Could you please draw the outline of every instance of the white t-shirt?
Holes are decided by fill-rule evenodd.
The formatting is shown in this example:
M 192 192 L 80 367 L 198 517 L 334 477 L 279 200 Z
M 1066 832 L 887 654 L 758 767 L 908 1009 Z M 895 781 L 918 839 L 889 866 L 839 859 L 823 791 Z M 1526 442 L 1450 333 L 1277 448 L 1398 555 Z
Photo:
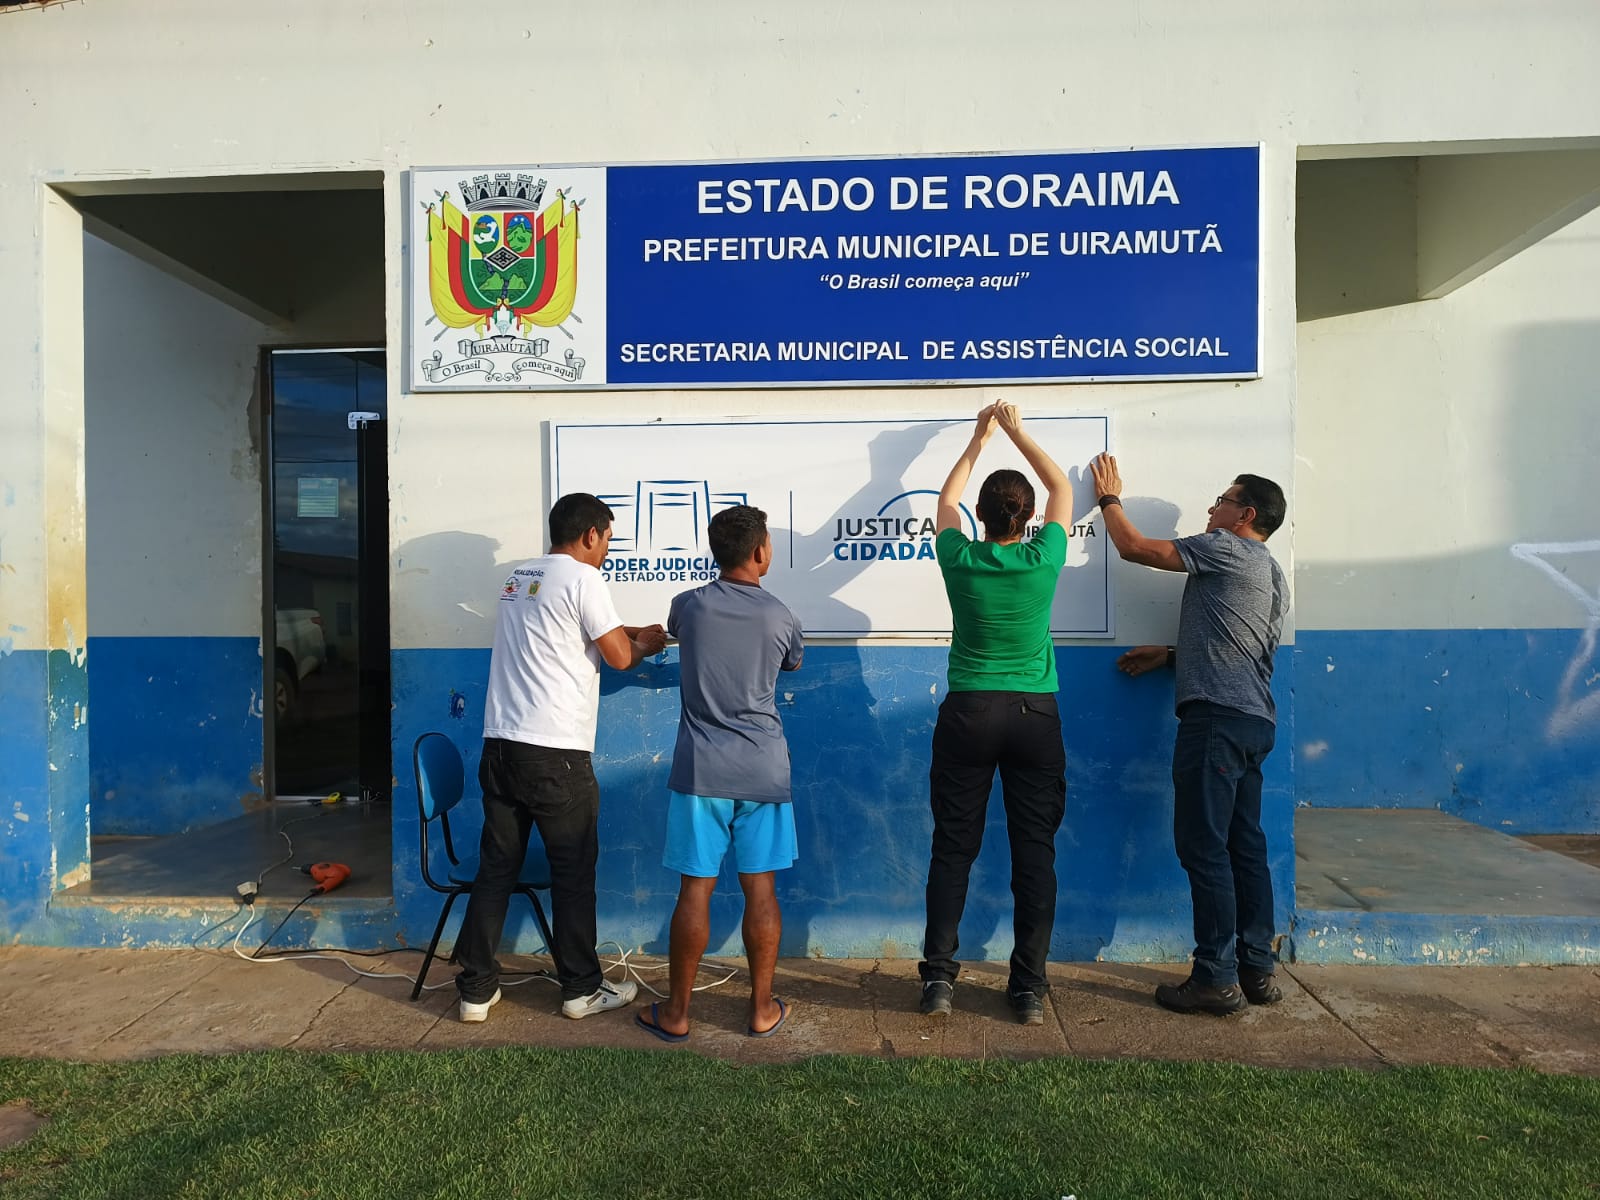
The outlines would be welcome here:
M 622 625 L 599 570 L 567 555 L 559 554 L 533 559 L 516 568 L 502 586 L 487 689 L 484 736 L 546 747 L 590 751 L 594 749 L 598 708 L 601 655 L 595 643 L 598 638 Z

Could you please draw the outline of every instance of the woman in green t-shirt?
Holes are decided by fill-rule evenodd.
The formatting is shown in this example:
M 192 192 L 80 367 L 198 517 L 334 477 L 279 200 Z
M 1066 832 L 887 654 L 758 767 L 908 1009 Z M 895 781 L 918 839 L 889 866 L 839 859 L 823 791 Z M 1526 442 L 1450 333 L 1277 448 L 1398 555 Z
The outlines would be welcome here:
M 948 475 L 938 500 L 936 553 L 954 617 L 947 685 L 932 742 L 930 794 L 934 828 L 928 883 L 921 1008 L 925 1015 L 948 1014 L 958 967 L 955 955 L 971 865 L 981 846 L 987 803 L 996 770 L 1000 772 L 1011 852 L 1015 931 L 1007 996 L 1022 1024 L 1042 1024 L 1047 960 L 1056 907 L 1055 838 L 1064 813 L 1065 759 L 1056 695 L 1057 679 L 1050 616 L 1057 578 L 1065 560 L 1073 491 L 1065 472 L 1026 434 L 1016 406 L 999 400 L 979 413 L 972 439 Z M 976 514 L 986 536 L 975 543 L 962 532 L 960 501 L 979 456 L 997 427 L 1005 431 L 1047 490 L 1041 527 L 1025 539 L 1035 508 L 1034 488 L 1020 472 L 1001 469 L 990 474 L 979 491 Z

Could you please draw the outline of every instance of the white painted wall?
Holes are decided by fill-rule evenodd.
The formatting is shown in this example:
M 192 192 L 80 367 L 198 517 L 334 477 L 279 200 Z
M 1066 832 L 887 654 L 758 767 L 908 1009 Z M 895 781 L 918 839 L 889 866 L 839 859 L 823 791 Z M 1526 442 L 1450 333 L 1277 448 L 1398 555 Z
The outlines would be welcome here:
M 261 511 L 259 399 L 252 405 L 259 346 L 277 333 L 108 243 L 86 235 L 84 249 L 85 301 L 85 416 L 89 624 L 94 636 L 259 637 L 261 630 Z
M 1600 447 L 1600 211 L 1586 216 L 1444 298 L 1307 322 L 1300 327 L 1297 409 L 1296 587 L 1301 629 L 1436 629 L 1582 627 L 1588 614 L 1573 595 L 1511 555 L 1513 544 L 1600 540 L 1596 484 Z M 1574 582 L 1600 595 L 1600 551 L 1562 561 Z
M 413 166 L 504 162 L 613 162 L 1265 142 L 1265 379 L 1223 392 L 1180 385 L 1011 389 L 1028 410 L 1113 410 L 1130 489 L 1174 500 L 1176 529 L 1198 528 L 1206 502 L 1237 469 L 1290 476 L 1296 346 L 1293 283 L 1294 156 L 1297 144 L 1591 136 L 1600 124 L 1600 7 L 1587 0 L 1519 5 L 1246 0 L 1158 0 L 1093 8 L 1044 0 L 954 6 L 895 1 L 819 9 L 744 0 L 665 4 L 639 0 L 582 8 L 429 0 L 389 3 L 99 0 L 0 15 L 0 362 L 7 365 L 0 420 L 0 621 L 19 625 L 18 649 L 62 644 L 62 631 L 45 629 L 46 596 L 83 580 L 44 578 L 46 539 L 79 537 L 70 497 L 47 508 L 45 478 L 73 479 L 79 450 L 71 438 L 41 444 L 46 386 L 74 395 L 69 370 L 43 378 L 50 345 L 77 337 L 82 308 L 45 285 L 44 186 L 84 180 L 381 168 L 391 228 L 399 228 L 399 172 Z M 539 546 L 540 421 L 553 417 L 815 412 L 975 411 L 989 391 L 873 392 L 395 398 L 392 413 L 397 645 L 487 645 L 479 568 L 492 587 L 497 566 Z M 1173 582 L 1125 571 L 1121 594 L 1124 639 L 1165 638 L 1171 626 Z M 1389 372 L 1423 390 L 1439 365 L 1399 331 Z M 398 347 L 402 245 L 388 239 L 389 344 Z M 481 89 L 486 63 L 506 64 L 487 102 Z M 1301 526 L 1328 507 L 1320 498 L 1303 511 L 1290 499 Z M 1380 555 L 1369 539 L 1352 552 Z
M 1020 402 L 1026 412 L 1057 415 L 1110 413 L 1131 512 L 1151 533 L 1200 532 L 1210 503 L 1238 472 L 1249 470 L 1287 482 L 1290 474 L 1286 404 L 1281 388 L 1254 382 L 1005 388 L 818 390 L 768 392 L 622 393 L 581 396 L 412 396 L 392 402 L 391 515 L 394 548 L 393 637 L 395 646 L 476 647 L 492 644 L 494 600 L 510 566 L 543 551 L 546 543 L 541 489 L 532 482 L 543 477 L 545 419 L 627 421 L 736 415 L 971 415 L 1002 394 Z M 1127 566 L 1114 562 L 1120 639 L 1165 640 L 1175 631 L 1181 579 Z M 664 614 L 621 613 L 627 622 L 664 619 Z M 1245 437 L 1231 424 L 1236 418 L 1254 423 Z M 1288 540 L 1274 546 L 1287 567 Z
M 262 622 L 262 397 L 257 394 L 259 352 L 262 345 L 319 343 L 344 339 L 366 345 L 359 329 L 381 326 L 381 318 L 354 305 L 348 283 L 362 264 L 344 263 L 332 281 L 345 302 L 320 304 L 285 329 L 266 325 L 119 247 L 87 233 L 83 238 L 84 470 L 88 625 L 93 636 L 260 637 Z

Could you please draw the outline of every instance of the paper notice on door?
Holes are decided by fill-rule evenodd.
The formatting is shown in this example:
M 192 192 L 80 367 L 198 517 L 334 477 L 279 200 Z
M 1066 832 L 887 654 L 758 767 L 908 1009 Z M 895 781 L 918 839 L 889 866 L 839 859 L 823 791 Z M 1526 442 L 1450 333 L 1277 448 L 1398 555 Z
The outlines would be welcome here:
M 337 518 L 339 514 L 339 479 L 335 477 L 299 477 L 297 481 L 298 486 L 296 516 L 302 518 Z

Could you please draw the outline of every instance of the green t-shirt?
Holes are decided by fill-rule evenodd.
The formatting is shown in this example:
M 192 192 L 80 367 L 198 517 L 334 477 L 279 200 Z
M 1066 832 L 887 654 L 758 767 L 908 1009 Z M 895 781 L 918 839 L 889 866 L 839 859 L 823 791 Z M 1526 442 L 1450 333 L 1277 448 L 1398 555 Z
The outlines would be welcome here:
M 957 529 L 947 529 L 937 534 L 936 551 L 953 617 L 953 633 L 948 666 L 949 691 L 1009 691 L 1053 694 L 1058 688 L 1054 649 L 1050 634 L 1050 616 L 1057 580 L 1065 561 L 1068 534 L 1060 524 L 1050 521 L 1031 539 L 1008 545 L 972 541 Z

